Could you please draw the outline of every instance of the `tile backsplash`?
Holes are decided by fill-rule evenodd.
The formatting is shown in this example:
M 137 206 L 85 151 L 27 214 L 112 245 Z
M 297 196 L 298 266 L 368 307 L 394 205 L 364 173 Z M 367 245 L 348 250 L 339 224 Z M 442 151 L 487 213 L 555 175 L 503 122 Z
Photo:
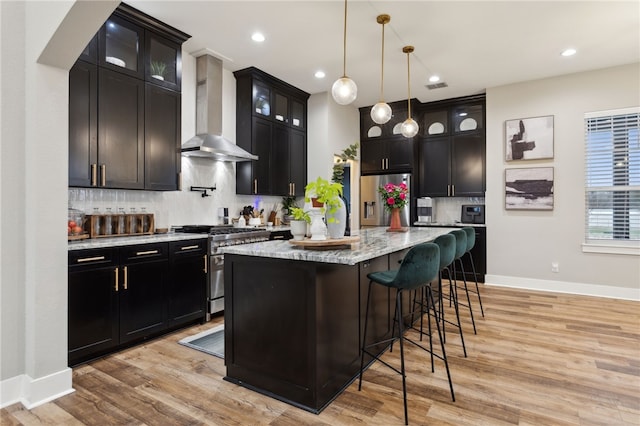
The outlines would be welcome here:
M 432 199 L 434 213 L 432 221 L 440 223 L 450 223 L 459 222 L 461 219 L 461 211 L 462 205 L 471 204 L 485 204 L 485 197 L 436 197 Z
M 216 225 L 222 223 L 218 215 L 218 208 L 228 207 L 230 217 L 238 217 L 243 206 L 252 205 L 257 208 L 264 208 L 267 215 L 275 204 L 280 204 L 282 197 L 235 195 L 235 163 L 214 161 L 210 159 L 191 157 L 182 157 L 182 191 L 154 191 L 84 188 L 69 188 L 68 193 L 69 206 L 83 211 L 87 214 L 93 213 L 96 207 L 101 214 L 109 207 L 114 212 L 123 207 L 128 214 L 133 207 L 138 213 L 144 207 L 148 213 L 154 213 L 156 229 L 179 225 L 192 224 Z M 200 192 L 190 191 L 191 186 L 216 187 L 215 191 L 208 191 L 209 197 L 202 197 Z M 278 216 L 282 217 L 282 212 L 278 210 Z

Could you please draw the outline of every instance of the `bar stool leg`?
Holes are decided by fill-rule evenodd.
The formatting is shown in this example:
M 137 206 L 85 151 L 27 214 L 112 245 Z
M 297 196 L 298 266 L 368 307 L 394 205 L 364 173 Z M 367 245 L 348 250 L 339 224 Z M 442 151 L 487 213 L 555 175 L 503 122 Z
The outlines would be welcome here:
M 444 344 L 443 337 L 438 321 L 436 321 L 436 326 L 438 333 L 439 338 L 442 352 L 442 356 L 441 358 L 444 362 L 448 378 L 452 399 L 453 402 L 455 402 L 455 396 L 448 363 Z M 427 301 L 429 308 L 435 311 L 436 307 L 435 306 L 434 299 L 431 287 L 427 285 L 426 287 Z
M 467 301 L 474 332 L 474 334 L 478 334 L 477 333 L 474 317 L 468 289 L 465 275 L 464 271 L 464 267 L 461 258 L 457 259 L 460 264 L 460 268 L 461 268 L 464 285 L 464 289 L 466 294 Z M 457 285 L 455 259 L 453 265 L 453 269 L 454 279 L 456 283 L 454 286 L 456 293 L 456 299 L 457 297 L 457 291 L 458 285 Z
M 454 292 L 451 297 L 453 300 L 453 304 L 456 316 L 457 323 L 457 327 L 458 327 L 461 340 L 462 347 L 463 349 L 464 357 L 467 357 L 466 347 L 465 344 L 459 314 L 459 307 L 457 297 L 457 293 Z M 443 339 L 446 343 L 445 323 L 444 316 L 442 320 L 443 327 L 442 325 L 443 331 Z M 451 279 L 451 273 L 448 267 L 447 268 L 449 278 L 450 290 L 453 286 Z
M 402 321 L 402 290 L 398 290 L 396 297 L 396 319 L 395 319 L 398 323 L 399 334 L 400 348 L 401 370 L 402 381 L 403 391 L 404 409 L 405 421 L 405 425 L 408 425 L 408 411 L 407 402 L 406 383 L 406 379 L 404 357 L 404 333 Z
M 482 317 L 485 317 L 483 307 L 478 284 L 477 276 L 475 268 L 473 256 L 471 252 L 470 251 L 466 253 L 469 255 L 474 279 L 475 282 L 476 292 L 481 310 Z

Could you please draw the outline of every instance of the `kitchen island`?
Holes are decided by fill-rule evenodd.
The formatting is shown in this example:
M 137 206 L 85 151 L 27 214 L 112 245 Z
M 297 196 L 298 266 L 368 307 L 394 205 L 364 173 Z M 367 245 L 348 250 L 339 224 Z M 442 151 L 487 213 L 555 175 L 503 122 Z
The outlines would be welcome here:
M 437 236 L 450 232 L 451 228 L 412 228 L 404 233 L 387 232 L 385 227 L 359 230 L 360 242 L 351 248 L 322 250 L 298 248 L 285 241 L 270 241 L 223 248 L 225 259 L 225 361 L 227 373 L 224 379 L 318 414 L 358 376 L 360 364 L 360 349 L 368 284 L 367 273 L 397 268 L 401 259 L 410 248 L 420 243 L 434 240 Z M 391 336 L 395 294 L 389 289 L 375 285 L 372 295 L 368 340 L 374 341 Z

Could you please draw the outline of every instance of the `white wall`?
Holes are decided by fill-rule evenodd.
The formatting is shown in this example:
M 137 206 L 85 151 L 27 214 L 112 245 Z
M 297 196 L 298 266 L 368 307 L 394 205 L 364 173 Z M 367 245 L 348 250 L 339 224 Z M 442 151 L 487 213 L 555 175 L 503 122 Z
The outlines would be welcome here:
M 640 299 L 640 256 L 584 253 L 581 248 L 584 232 L 584 112 L 640 105 L 640 69 L 638 63 L 624 66 L 487 89 L 487 184 L 486 201 L 488 269 L 487 283 L 615 297 Z M 554 211 L 505 211 L 504 206 L 504 169 L 510 167 L 535 167 L 554 166 Z M 504 159 L 504 120 L 546 115 L 554 115 L 554 159 L 507 163 Z M 551 272 L 551 262 L 559 262 L 559 273 Z
M 66 219 L 66 204 L 68 165 L 68 70 L 73 63 L 54 52 L 81 51 L 95 31 L 83 31 L 81 24 L 74 37 L 68 38 L 59 28 L 61 21 L 70 26 L 73 20 L 84 20 L 73 1 L 47 2 L 0 2 L 2 24 L 0 31 L 2 42 L 2 126 L 1 163 L 2 183 L 0 191 L 2 210 L 0 229 L 2 334 L 0 338 L 2 359 L 0 404 L 22 401 L 27 408 L 71 391 L 71 370 L 67 368 L 67 242 L 62 224 Z M 117 1 L 104 1 L 93 4 L 90 20 L 103 21 L 116 6 Z M 57 60 L 56 67 L 43 62 L 53 57 Z

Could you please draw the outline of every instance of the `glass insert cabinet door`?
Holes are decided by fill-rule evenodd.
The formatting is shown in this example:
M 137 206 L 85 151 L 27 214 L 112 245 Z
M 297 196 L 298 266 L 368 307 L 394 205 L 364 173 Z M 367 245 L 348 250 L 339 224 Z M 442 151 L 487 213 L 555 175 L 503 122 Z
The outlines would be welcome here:
M 106 23 L 103 28 L 102 45 L 100 63 L 119 72 L 124 72 L 135 76 L 142 77 L 142 58 L 140 53 L 144 32 L 142 28 L 125 20 L 115 17 L 111 17 Z
M 253 110 L 254 114 L 259 116 L 270 117 L 272 116 L 271 105 L 271 92 L 270 88 L 264 85 L 254 82 L 253 89 Z
M 146 38 L 147 54 L 146 65 L 147 69 L 146 74 L 146 80 L 153 83 L 176 90 L 179 90 L 181 86 L 181 71 L 180 67 L 181 61 L 181 47 L 179 44 L 147 31 L 145 36 Z

